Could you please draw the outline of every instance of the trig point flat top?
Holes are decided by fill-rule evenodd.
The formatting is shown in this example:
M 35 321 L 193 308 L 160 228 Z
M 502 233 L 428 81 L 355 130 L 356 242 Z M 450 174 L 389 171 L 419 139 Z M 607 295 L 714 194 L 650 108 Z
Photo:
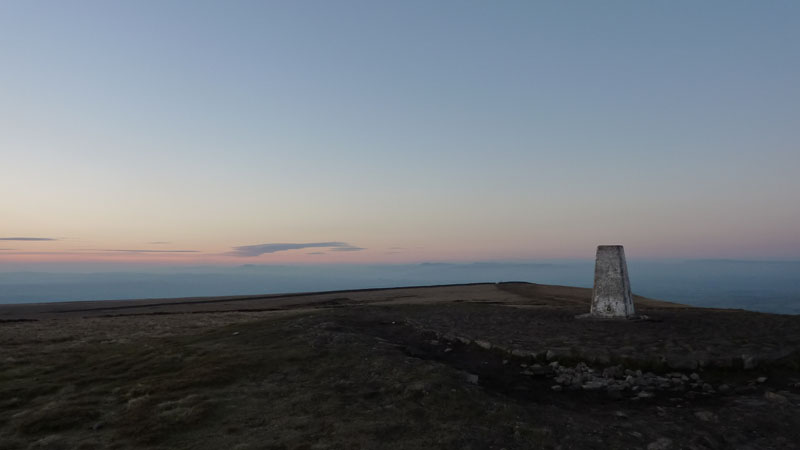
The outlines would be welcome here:
M 628 318 L 635 315 L 631 289 L 623 246 L 619 245 L 601 245 L 597 247 L 594 283 L 590 316 L 604 318 Z

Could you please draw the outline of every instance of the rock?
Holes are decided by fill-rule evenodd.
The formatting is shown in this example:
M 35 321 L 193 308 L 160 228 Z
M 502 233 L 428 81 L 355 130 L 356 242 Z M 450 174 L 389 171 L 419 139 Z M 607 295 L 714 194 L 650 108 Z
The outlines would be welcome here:
M 448 347 L 444 349 L 444 352 L 447 353 L 452 352 L 453 349 L 449 347 Z
M 537 353 L 532 351 L 525 350 L 519 349 L 514 349 L 511 351 L 511 355 L 515 357 L 522 358 L 527 358 L 536 359 L 537 357 Z
M 698 411 L 694 413 L 695 417 L 702 421 L 709 422 L 716 422 L 718 419 L 717 415 L 709 411 L 701 410 L 703 411 Z
M 413 393 L 424 393 L 428 391 L 430 387 L 429 383 L 421 382 L 415 382 L 408 385 L 405 389 L 406 392 Z
M 767 377 L 761 376 L 762 377 L 758 377 L 756 381 L 759 383 L 763 383 L 767 381 Z
M 729 385 L 725 384 L 721 384 L 723 385 L 718 386 L 717 391 L 724 394 L 730 392 L 731 389 Z
M 743 368 L 748 370 L 750 369 L 754 369 L 758 364 L 757 357 L 753 355 L 743 354 L 742 356 Z
M 606 367 L 602 373 L 603 377 L 608 378 L 617 378 L 622 377 L 623 373 L 623 367 L 618 365 L 616 366 Z
M 570 355 L 570 350 L 561 348 L 554 348 L 552 349 L 548 349 L 544 356 L 547 361 L 553 361 Z
M 764 397 L 768 400 L 778 403 L 788 403 L 788 399 L 784 396 L 770 391 L 766 391 L 768 392 L 765 392 Z
M 489 350 L 492 348 L 492 344 L 487 341 L 481 340 L 475 340 L 474 343 L 478 346 L 484 349 Z
M 239 335 L 241 333 L 237 331 L 235 332 L 233 332 L 232 335 L 235 336 Z
M 668 438 L 663 437 L 656 440 L 656 441 L 652 442 L 647 445 L 647 450 L 667 450 L 672 448 L 673 441 Z
M 692 373 L 689 378 L 695 381 L 699 381 L 700 380 L 700 376 L 697 373 Z
M 478 385 L 479 383 L 479 376 L 475 374 L 469 373 L 465 373 L 464 376 L 466 381 L 471 384 Z
M 557 384 L 558 385 L 555 385 L 551 386 L 551 390 L 558 392 L 562 391 L 563 389 L 563 387 L 562 386 Z
M 655 395 L 651 392 L 645 391 L 641 391 L 636 397 L 636 398 L 641 399 L 647 399 L 655 397 L 653 396 Z
M 605 388 L 607 385 L 607 383 L 603 381 L 591 381 L 589 382 L 581 385 L 581 387 L 585 390 L 597 390 Z

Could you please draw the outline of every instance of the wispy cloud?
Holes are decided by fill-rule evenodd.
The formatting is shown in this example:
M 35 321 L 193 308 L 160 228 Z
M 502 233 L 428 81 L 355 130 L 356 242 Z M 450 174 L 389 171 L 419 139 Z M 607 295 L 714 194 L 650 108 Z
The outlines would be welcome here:
M 0 237 L 0 241 L 55 241 L 59 239 L 54 238 L 34 237 Z
M 100 255 L 103 253 L 97 253 L 69 251 L 10 251 L 1 253 L 4 255 Z
M 0 248 L 0 251 L 9 251 L 16 250 L 18 249 L 12 248 Z
M 365 250 L 365 248 L 363 248 L 355 246 L 344 246 L 340 247 L 331 248 L 330 251 L 341 252 L 345 252 L 358 251 Z
M 138 253 L 198 253 L 198 250 L 161 250 L 139 249 L 103 249 L 99 251 L 110 252 Z
M 233 248 L 233 250 L 225 255 L 243 257 L 253 257 L 265 254 L 293 250 L 309 248 L 327 248 L 333 251 L 357 251 L 365 249 L 343 242 L 319 242 L 315 243 L 271 243 L 255 245 L 239 246 Z
M 310 255 L 322 255 L 326 253 L 324 252 L 310 252 L 306 254 Z
M 146 244 L 155 245 L 160 245 L 171 244 L 171 242 L 167 241 L 152 241 L 154 242 L 149 242 Z

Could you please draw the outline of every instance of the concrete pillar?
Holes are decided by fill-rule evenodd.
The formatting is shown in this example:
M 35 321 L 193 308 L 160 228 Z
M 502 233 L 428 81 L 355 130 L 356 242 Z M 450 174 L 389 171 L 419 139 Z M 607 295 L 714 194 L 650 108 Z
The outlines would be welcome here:
M 602 245 L 597 247 L 594 283 L 590 316 L 605 318 L 627 318 L 635 315 L 633 301 L 623 246 L 619 245 Z

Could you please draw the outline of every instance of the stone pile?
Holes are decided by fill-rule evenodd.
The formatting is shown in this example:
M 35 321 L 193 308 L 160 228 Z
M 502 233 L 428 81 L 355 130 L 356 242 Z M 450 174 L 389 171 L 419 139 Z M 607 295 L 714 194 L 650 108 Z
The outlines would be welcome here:
M 649 398 L 659 391 L 677 393 L 692 392 L 696 395 L 710 395 L 720 391 L 725 391 L 729 389 L 726 385 L 722 385 L 715 389 L 712 385 L 706 382 L 696 373 L 686 374 L 678 372 L 672 372 L 660 375 L 640 370 L 626 369 L 621 365 L 607 367 L 601 370 L 593 368 L 582 362 L 572 367 L 564 366 L 557 362 L 553 362 L 546 366 L 521 364 L 523 370 L 521 374 L 535 376 L 550 372 L 555 384 L 551 387 L 554 391 L 571 390 L 604 391 L 613 397 L 631 396 L 635 398 Z

